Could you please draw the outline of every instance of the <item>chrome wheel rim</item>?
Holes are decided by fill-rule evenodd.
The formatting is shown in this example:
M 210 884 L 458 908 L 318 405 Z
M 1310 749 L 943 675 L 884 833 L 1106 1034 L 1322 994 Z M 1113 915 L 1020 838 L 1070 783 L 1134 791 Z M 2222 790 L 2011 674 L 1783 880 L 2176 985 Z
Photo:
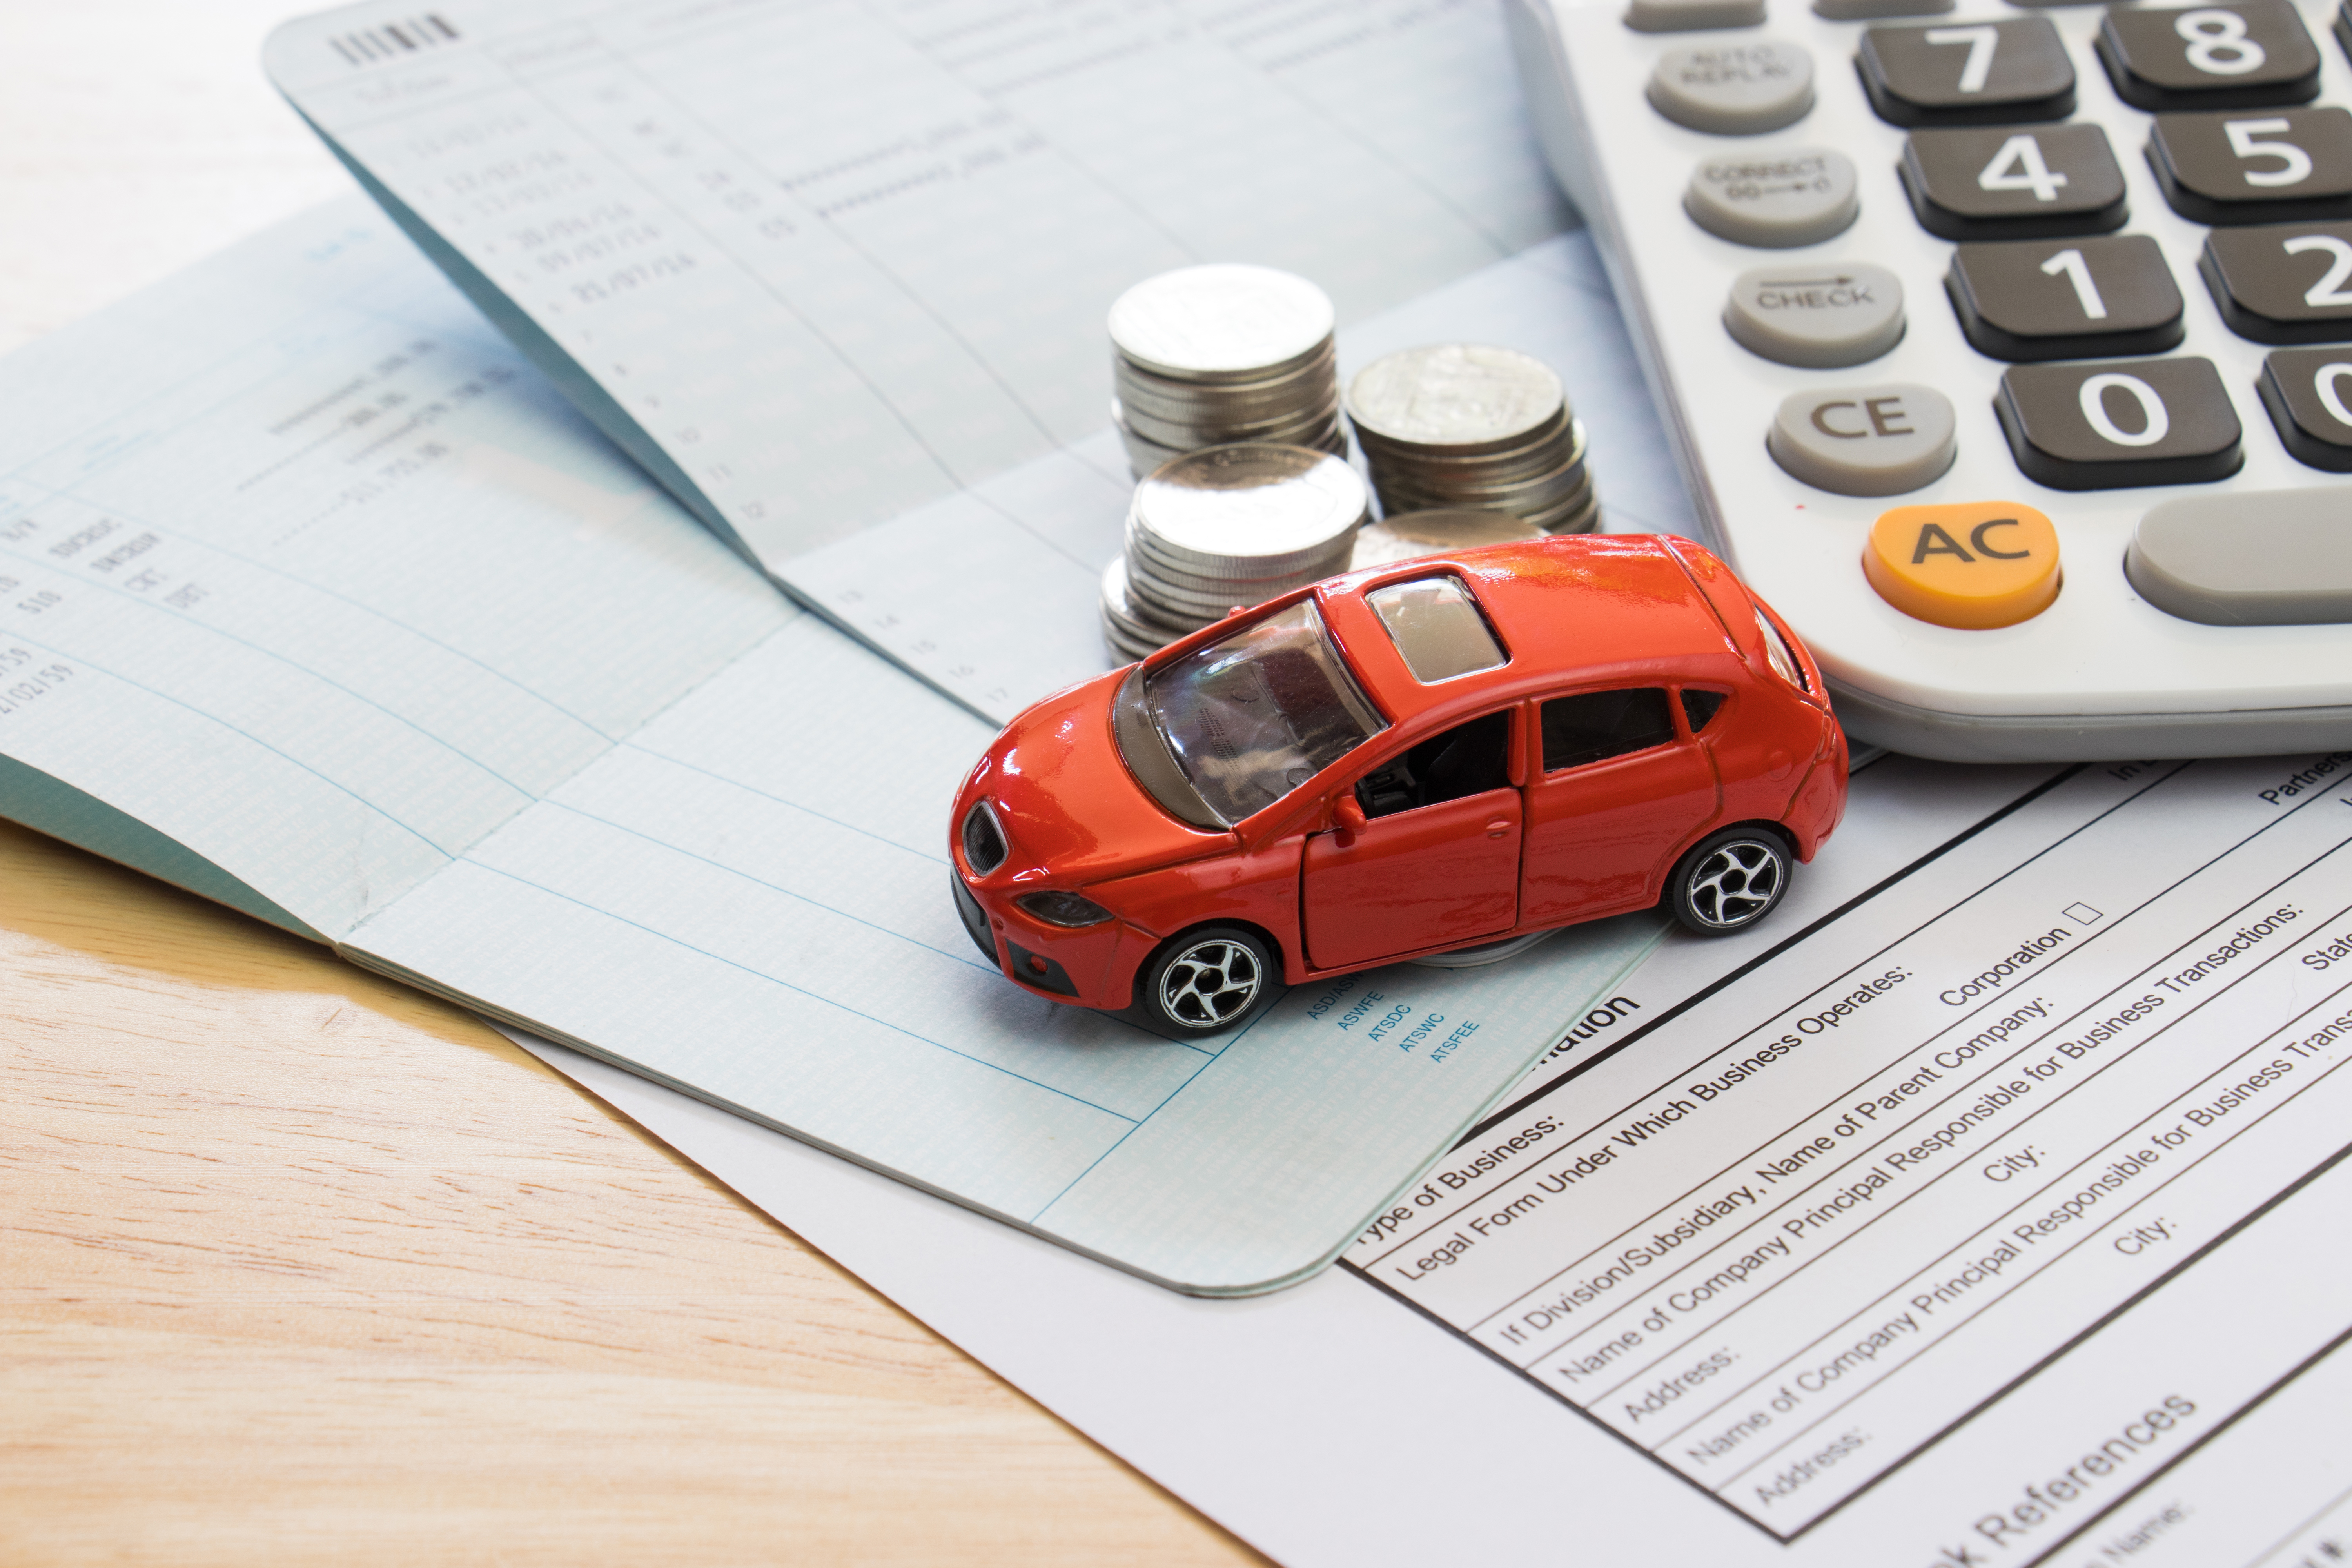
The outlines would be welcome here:
M 1251 948 L 1229 939 L 1213 938 L 1194 942 L 1181 950 L 1163 970 L 1159 987 L 1160 1009 L 1171 1020 L 1192 1029 L 1208 1029 L 1224 1026 L 1247 1009 L 1257 997 L 1265 981 L 1259 960 Z
M 1775 847 L 1755 840 L 1739 840 L 1717 846 L 1694 868 L 1688 883 L 1688 905 L 1698 920 L 1709 927 L 1728 930 L 1749 923 L 1761 916 L 1778 898 L 1784 885 L 1784 859 Z

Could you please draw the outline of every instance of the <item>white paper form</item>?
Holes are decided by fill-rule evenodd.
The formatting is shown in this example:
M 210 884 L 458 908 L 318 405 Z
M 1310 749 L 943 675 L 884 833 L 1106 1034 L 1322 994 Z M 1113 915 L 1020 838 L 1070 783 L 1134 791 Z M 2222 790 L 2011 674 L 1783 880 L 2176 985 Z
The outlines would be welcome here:
M 355 199 L 253 242 L 0 369 L 0 810 L 332 942 L 342 952 L 1155 1279 L 1201 1291 L 1263 1290 L 1319 1267 L 1661 935 L 1656 918 L 1625 919 L 1559 938 L 1507 971 L 1400 970 L 1376 983 L 1398 1005 L 1446 1015 L 1459 1048 L 1401 1050 L 1362 1018 L 1317 1016 L 1305 991 L 1216 1042 L 1181 1046 L 1021 991 L 974 952 L 949 899 L 944 807 L 992 731 L 980 719 L 774 593 L 592 431 L 378 215 Z
M 1665 1220 L 1696 1212 L 1724 1165 L 1760 1146 L 1700 1112 L 1753 1114 L 1798 1129 L 1819 1105 L 1841 1163 L 1862 1152 L 1835 1122 L 1848 1114 L 1915 1149 L 1965 1123 L 1874 1200 L 1839 1206 L 1840 1180 L 1789 1217 L 1829 1208 L 1841 1230 L 1769 1228 L 1805 1249 L 1780 1295 L 1804 1356 L 1773 1351 L 1727 1308 L 1618 1403 L 1655 1404 L 1694 1435 L 1658 1458 L 1554 1370 L 1531 1375 L 1435 1316 L 1405 1279 L 1366 1289 L 1387 1258 L 1244 1308 L 1178 1300 L 994 1236 L 555 1052 L 551 1058 L 1031 1393 L 1279 1560 L 1295 1564 L 1564 1558 L 1591 1563 L 2015 1564 L 2324 1564 L 2347 1545 L 2348 1467 L 2334 1431 L 2352 1383 L 2352 1275 L 2343 1253 L 2344 1052 L 2352 1049 L 2351 758 L 2307 758 L 2031 773 L 1886 762 L 1860 775 L 1832 888 L 1797 890 L 1852 907 L 1768 961 L 1678 941 L 1621 991 L 1619 1012 L 1566 1058 L 1663 1020 L 1455 1152 L 1457 1170 L 1545 1115 L 1560 1123 L 1468 1184 L 1499 1214 L 1533 1162 L 1573 1167 L 1588 1126 L 1612 1136 L 1646 1090 L 1666 1088 L 1696 1105 L 1569 1190 L 1484 1233 L 1438 1275 L 1459 1275 L 1547 1215 L 1566 1225 L 1490 1268 L 1575 1264 L 1578 1231 L 1607 1226 L 1614 1177 Z M 1694 1419 L 1745 1383 L 1768 1389 L 1748 1441 L 1790 1447 L 1737 1498 L 1688 1453 L 1737 1424 Z M 1957 1051 L 2038 999 L 2051 1013 L 1971 1056 L 1873 1118 L 1855 1109 L 1866 1086 L 1955 1016 L 1932 1048 Z M 1731 1075 L 1706 1059 L 1769 1025 L 1840 1016 L 1711 1101 L 1689 1086 Z M 1626 1283 L 1680 1321 L 1666 1275 L 1757 1206 L 1744 1202 Z M 1890 1286 L 1921 1327 L 1868 1356 L 1852 1354 Z M 2033 1085 L 1987 1120 L 1967 1121 L 1984 1070 Z M 1885 953 L 1912 976 L 1841 1014 Z M 2017 1247 L 2018 1262 L 1970 1277 L 1988 1233 Z M 2078 934 L 2021 964 L 2030 939 L 2072 925 Z M 2167 1000 L 2093 1042 L 2140 994 Z M 1949 1115 L 1922 1117 L 1927 1096 L 1965 1089 Z M 1937 858 L 1853 899 L 1931 846 Z
M 1107 306 L 1139 278 L 1202 259 L 1265 262 L 1316 279 L 1353 322 L 1520 251 L 1568 221 L 1527 135 L 1499 21 L 1491 5 L 1391 0 L 1365 5 L 1070 4 L 629 0 L 466 0 L 410 15 L 362 5 L 288 24 L 267 49 L 271 77 L 411 230 L 613 437 L 782 582 L 960 700 L 997 719 L 1070 676 L 1071 626 L 1087 624 L 1129 483 L 1108 426 Z M 946 594 L 906 576 L 908 538 L 867 531 L 1065 447 L 1046 488 L 1088 493 L 1110 547 L 1077 549 L 1013 496 L 976 491 L 942 520 L 971 533 Z

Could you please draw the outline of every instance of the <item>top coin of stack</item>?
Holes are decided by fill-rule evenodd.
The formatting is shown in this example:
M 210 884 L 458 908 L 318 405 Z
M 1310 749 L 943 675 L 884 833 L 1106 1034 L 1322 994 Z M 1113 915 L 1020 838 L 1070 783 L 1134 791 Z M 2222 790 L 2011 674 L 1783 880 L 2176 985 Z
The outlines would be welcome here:
M 1112 412 L 1139 479 L 1187 451 L 1233 443 L 1285 443 L 1344 455 L 1333 333 L 1335 309 L 1320 289 L 1296 275 L 1251 264 L 1210 264 L 1177 269 L 1139 282 L 1118 298 L 1109 311 L 1116 393 Z
M 1392 514 L 1363 527 L 1356 536 L 1349 570 L 1354 571 L 1494 544 L 1545 537 L 1542 531 L 1520 519 L 1503 512 L 1482 510 L 1429 510 Z
M 1347 410 L 1386 512 L 1464 509 L 1506 511 L 1551 533 L 1590 531 L 1598 518 L 1581 423 L 1573 417 L 1558 376 L 1539 361 L 1511 350 L 1472 344 L 1448 344 L 1402 351 L 1375 362 L 1356 375 L 1348 389 Z
M 1188 454 L 1160 466 L 1138 486 L 1128 519 L 1126 553 L 1103 574 L 1102 606 L 1105 638 L 1120 656 L 1137 659 L 1239 606 L 1251 606 L 1348 569 L 1357 531 L 1369 517 L 1370 493 L 1354 469 L 1340 458 L 1311 448 L 1247 443 Z

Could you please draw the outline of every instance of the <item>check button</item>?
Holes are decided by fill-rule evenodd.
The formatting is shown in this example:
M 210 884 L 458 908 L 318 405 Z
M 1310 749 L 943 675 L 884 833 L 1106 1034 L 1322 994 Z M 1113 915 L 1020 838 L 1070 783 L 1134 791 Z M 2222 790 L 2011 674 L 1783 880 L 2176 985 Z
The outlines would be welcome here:
M 1964 629 L 1990 629 L 2020 624 L 2039 615 L 2056 600 L 2061 585 L 2059 543 L 2054 527 L 2045 513 L 2010 501 L 1898 507 L 1880 515 L 1865 542 L 1863 562 L 1865 576 L 1882 598 L 1908 616 L 1932 624 Z

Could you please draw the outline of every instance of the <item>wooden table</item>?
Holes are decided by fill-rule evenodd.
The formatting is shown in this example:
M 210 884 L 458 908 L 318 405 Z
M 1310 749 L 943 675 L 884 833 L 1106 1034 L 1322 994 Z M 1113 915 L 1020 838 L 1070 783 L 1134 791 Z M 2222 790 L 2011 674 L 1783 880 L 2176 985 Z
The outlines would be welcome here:
M 343 964 L 324 951 L 38 837 L 0 826 L 0 1563 L 1236 1563 L 1260 1560 L 634 1127 L 460 1011 Z M 255 60 L 266 26 L 300 0 L 108 0 L 107 5 L 14 6 L 0 55 L 0 349 L 49 330 L 349 184 L 262 81 Z

